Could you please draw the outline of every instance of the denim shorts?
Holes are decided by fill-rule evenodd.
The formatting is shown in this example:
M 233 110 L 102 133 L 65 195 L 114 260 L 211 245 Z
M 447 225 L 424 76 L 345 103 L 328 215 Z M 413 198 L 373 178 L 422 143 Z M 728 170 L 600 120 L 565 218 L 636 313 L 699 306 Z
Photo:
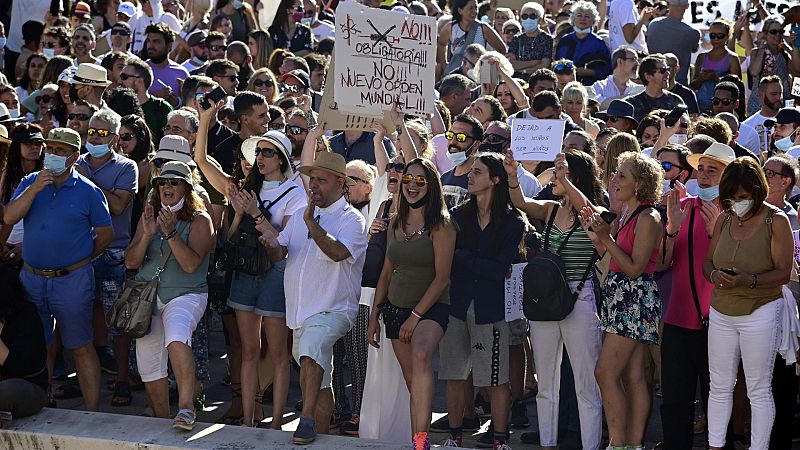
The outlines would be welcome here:
M 46 344 L 52 341 L 55 323 L 58 324 L 63 344 L 68 350 L 74 350 L 92 342 L 93 338 L 92 312 L 95 295 L 94 273 L 92 264 L 87 264 L 62 277 L 47 277 L 35 274 L 25 269 L 20 272 L 20 279 L 25 289 L 27 299 L 36 306 L 44 329 Z
M 110 310 L 122 289 L 126 276 L 126 269 L 124 263 L 124 249 L 107 249 L 93 262 L 95 277 L 95 291 L 101 302 L 105 315 Z M 109 327 L 109 332 L 115 336 L 121 335 L 120 331 L 113 327 Z
M 265 274 L 260 276 L 255 276 L 237 272 L 233 274 L 229 298 L 227 304 L 233 309 L 242 311 L 253 312 L 261 316 L 286 318 L 286 305 L 284 289 L 284 274 L 286 267 L 286 258 L 275 263 L 273 267 Z

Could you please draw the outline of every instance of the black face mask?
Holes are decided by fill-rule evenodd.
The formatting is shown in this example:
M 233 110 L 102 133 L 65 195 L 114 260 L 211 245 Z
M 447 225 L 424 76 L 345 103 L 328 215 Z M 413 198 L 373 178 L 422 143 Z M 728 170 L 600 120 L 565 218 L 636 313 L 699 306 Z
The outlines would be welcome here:
M 425 192 L 427 193 L 415 203 L 409 203 L 409 206 L 413 209 L 418 209 L 422 207 L 427 203 L 429 196 L 429 192 Z
M 78 89 L 73 85 L 71 85 L 69 89 L 69 97 L 70 99 L 73 103 L 80 99 L 79 95 L 78 94 Z
M 483 153 L 487 152 L 502 153 L 505 146 L 505 142 L 495 143 L 491 143 L 485 142 L 480 144 L 479 151 Z

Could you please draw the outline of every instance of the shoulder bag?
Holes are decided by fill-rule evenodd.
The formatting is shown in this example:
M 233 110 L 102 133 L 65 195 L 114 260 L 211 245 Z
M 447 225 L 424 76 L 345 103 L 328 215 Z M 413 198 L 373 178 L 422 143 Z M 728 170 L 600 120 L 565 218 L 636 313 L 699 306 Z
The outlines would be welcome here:
M 364 266 L 362 273 L 362 278 L 361 287 L 376 288 L 378 280 L 382 271 L 386 254 L 387 236 L 387 230 L 372 234 L 369 239 Z M 381 218 L 385 220 L 389 217 L 389 213 L 392 203 L 392 199 L 388 199 L 385 203 Z

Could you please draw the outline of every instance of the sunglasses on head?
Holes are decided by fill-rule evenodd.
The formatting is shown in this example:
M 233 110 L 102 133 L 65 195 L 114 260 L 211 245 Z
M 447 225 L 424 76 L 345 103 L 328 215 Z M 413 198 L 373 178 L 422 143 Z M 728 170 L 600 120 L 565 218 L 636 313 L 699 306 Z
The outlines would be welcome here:
M 518 34 L 520 31 L 519 29 L 515 28 L 506 28 L 508 29 L 504 30 L 504 34 L 509 35 L 509 34 L 514 35 Z
M 115 35 L 130 36 L 131 33 L 124 29 L 112 29 L 110 33 L 112 36 Z
M 271 123 L 269 124 L 268 125 L 268 129 L 271 130 L 279 131 L 284 132 L 286 128 L 286 125 L 281 123 Z
M 176 179 L 157 179 L 156 181 L 157 185 L 162 187 L 169 183 L 171 186 L 176 187 L 180 185 L 181 181 Z
M 713 40 L 722 39 L 727 39 L 728 35 L 724 33 L 709 33 L 709 37 Z
M 72 120 L 85 121 L 90 120 L 91 116 L 87 114 L 75 113 L 71 113 L 67 115 L 68 120 Z
M 398 173 L 404 171 L 405 167 L 405 163 L 391 163 L 391 162 L 386 164 L 385 168 L 385 172 L 389 172 L 393 170 Z
M 226 51 L 228 47 L 227 45 L 212 45 L 207 48 L 212 51 Z
M 100 137 L 107 137 L 112 133 L 108 130 L 104 129 L 88 128 L 87 133 L 89 136 L 93 136 L 96 134 Z
M 427 183 L 427 177 L 420 175 L 415 176 L 411 174 L 404 174 L 401 178 L 402 184 L 408 184 L 413 181 L 418 187 L 424 187 Z
M 127 142 L 128 142 L 135 138 L 135 135 L 132 133 L 122 133 L 124 134 L 120 134 L 120 140 Z
M 677 168 L 681 170 L 685 169 L 681 166 L 672 163 L 667 161 L 662 161 L 664 162 L 661 162 L 662 169 L 666 172 L 672 169 L 673 168 Z
M 284 83 L 280 83 L 280 88 L 281 92 L 286 92 L 297 93 L 300 91 L 300 87 L 296 85 L 292 84 Z
M 722 104 L 726 106 L 728 106 L 732 104 L 735 100 L 736 99 L 728 98 L 723 98 L 713 97 L 712 100 L 712 104 L 716 106 L 717 105 Z
M 556 72 L 567 70 L 572 71 L 575 67 L 575 66 L 573 62 L 569 62 L 565 63 L 559 63 L 555 65 L 554 70 Z
M 475 140 L 477 138 L 475 138 L 464 133 L 455 133 L 449 130 L 445 132 L 445 136 L 448 141 L 452 141 L 454 137 L 455 138 L 457 142 L 464 143 L 467 139 L 467 138 Z
M 120 78 L 122 81 L 126 81 L 131 78 L 140 78 L 140 76 L 136 75 L 131 75 L 123 73 L 120 74 Z
M 263 80 L 265 79 L 255 79 L 253 83 L 254 87 L 259 87 L 257 88 L 266 87 L 273 87 L 274 83 L 269 79 Z
M 286 128 L 289 132 L 290 134 L 294 135 L 298 135 L 308 131 L 307 129 L 300 126 L 294 125 L 287 125 Z
M 505 142 L 510 141 L 510 138 L 506 138 L 506 137 L 498 134 L 492 133 L 484 135 L 484 139 L 486 142 L 493 143 L 501 143 Z
M 270 157 L 274 156 L 277 152 L 277 150 L 273 148 L 269 147 L 257 147 L 255 150 L 255 155 L 258 156 L 259 154 L 266 158 L 266 157 Z

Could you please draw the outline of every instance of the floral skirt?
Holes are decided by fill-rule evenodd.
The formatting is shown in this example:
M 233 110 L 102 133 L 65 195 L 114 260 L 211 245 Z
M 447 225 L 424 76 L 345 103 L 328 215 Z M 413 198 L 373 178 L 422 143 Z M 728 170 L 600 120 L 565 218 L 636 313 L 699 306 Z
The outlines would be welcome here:
M 651 274 L 644 274 L 639 277 L 632 279 L 623 273 L 617 272 L 609 272 L 602 289 L 603 299 L 600 311 L 600 321 L 599 328 L 604 331 L 636 340 L 646 344 L 657 344 L 659 340 L 658 327 L 661 310 L 661 303 L 656 282 Z

